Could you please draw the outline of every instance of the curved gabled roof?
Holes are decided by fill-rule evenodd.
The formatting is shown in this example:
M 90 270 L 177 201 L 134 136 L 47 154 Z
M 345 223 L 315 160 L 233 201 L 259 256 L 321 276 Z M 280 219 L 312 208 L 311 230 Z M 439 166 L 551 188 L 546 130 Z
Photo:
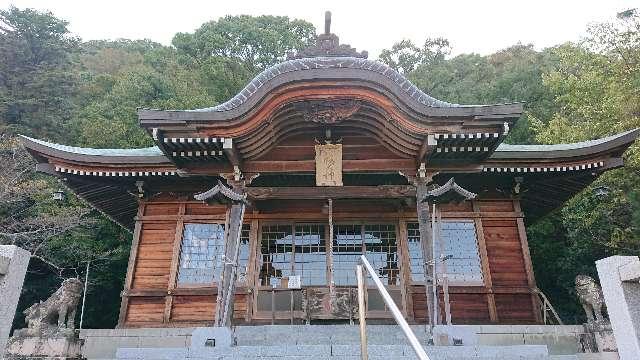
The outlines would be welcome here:
M 303 71 L 326 69 L 354 69 L 372 72 L 383 76 L 399 86 L 405 95 L 426 106 L 433 107 L 469 107 L 469 105 L 462 105 L 450 103 L 436 99 L 423 92 L 409 81 L 407 78 L 385 64 L 377 61 L 362 58 L 348 57 L 316 57 L 312 58 L 291 59 L 277 64 L 270 67 L 260 73 L 235 96 L 229 100 L 216 106 L 185 111 L 204 112 L 221 112 L 231 110 L 238 107 L 245 102 L 262 87 L 268 84 L 270 80 L 279 75 L 296 72 Z
M 148 121 L 158 120 L 186 122 L 193 121 L 221 121 L 237 119 L 250 111 L 261 100 L 278 88 L 296 83 L 331 81 L 335 84 L 349 84 L 371 88 L 377 91 L 387 93 L 407 104 L 413 111 L 426 117 L 464 117 L 502 115 L 507 115 L 516 120 L 522 112 L 522 103 L 486 105 L 461 105 L 439 100 L 423 92 L 400 73 L 379 61 L 353 57 L 314 57 L 287 60 L 272 66 L 257 75 L 236 95 L 224 103 L 211 107 L 189 110 L 170 110 L 142 109 L 138 111 L 140 121 L 144 127 Z

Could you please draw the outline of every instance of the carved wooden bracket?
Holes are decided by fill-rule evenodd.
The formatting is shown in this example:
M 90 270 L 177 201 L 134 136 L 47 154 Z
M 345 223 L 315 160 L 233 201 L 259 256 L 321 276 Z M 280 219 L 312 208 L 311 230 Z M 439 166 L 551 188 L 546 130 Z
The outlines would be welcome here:
M 341 100 L 308 101 L 299 103 L 296 106 L 302 113 L 304 120 L 321 124 L 332 125 L 347 119 L 356 113 L 360 109 L 361 105 L 357 100 L 343 99 Z

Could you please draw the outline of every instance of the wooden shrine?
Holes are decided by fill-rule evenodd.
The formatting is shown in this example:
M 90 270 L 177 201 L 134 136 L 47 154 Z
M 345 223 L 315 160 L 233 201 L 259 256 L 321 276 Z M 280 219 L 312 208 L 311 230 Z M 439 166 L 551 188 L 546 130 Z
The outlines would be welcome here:
M 451 321 L 455 324 L 538 324 L 542 321 L 525 228 L 589 185 L 600 173 L 623 165 L 622 155 L 638 136 L 638 129 L 583 143 L 552 145 L 507 145 L 502 142 L 523 112 L 523 104 L 457 105 L 430 97 L 391 68 L 344 44 L 329 30 L 317 37 L 317 44 L 260 73 L 229 101 L 212 107 L 192 110 L 139 109 L 139 122 L 155 143 L 155 147 L 134 149 L 95 149 L 71 147 L 23 137 L 23 143 L 38 162 L 38 170 L 58 177 L 79 196 L 134 235 L 121 303 L 119 327 L 165 327 L 211 325 L 227 316 L 233 324 L 310 323 L 349 322 L 357 316 L 355 267 L 359 256 L 365 253 L 410 323 L 425 323 L 430 316 L 426 284 L 446 273 Z M 377 291 L 369 291 L 366 311 L 370 322 L 392 322 Z M 443 288 L 439 285 L 437 314 L 444 320 Z M 434 260 L 447 266 L 438 266 L 434 277 L 426 264 Z M 219 309 L 220 304 L 232 304 L 229 311 Z

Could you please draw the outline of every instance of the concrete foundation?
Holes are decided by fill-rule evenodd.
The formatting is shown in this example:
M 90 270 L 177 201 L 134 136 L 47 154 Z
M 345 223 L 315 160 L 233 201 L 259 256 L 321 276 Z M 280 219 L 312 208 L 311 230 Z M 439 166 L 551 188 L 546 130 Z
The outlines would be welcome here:
M 307 357 L 317 359 L 356 359 L 359 354 L 359 334 L 357 326 L 341 325 L 316 325 L 304 326 L 268 325 L 237 327 L 235 331 L 236 347 L 229 350 L 209 347 L 199 352 L 193 350 L 195 345 L 208 336 L 196 341 L 194 334 L 198 328 L 87 330 L 82 330 L 79 335 L 84 341 L 82 355 L 88 359 L 161 359 L 165 358 L 180 359 L 218 358 L 225 359 L 252 359 L 295 356 L 302 360 Z M 580 325 L 554 326 L 498 325 L 454 326 L 450 330 L 443 326 L 438 331 L 451 330 L 462 337 L 464 346 L 437 346 L 425 347 L 433 359 L 509 359 L 600 360 L 617 359 L 617 353 L 586 353 L 583 344 L 584 337 L 593 337 Z M 387 325 L 371 325 L 366 328 L 371 359 L 404 359 L 415 358 L 399 327 Z M 411 326 L 419 339 L 426 344 L 425 326 Z

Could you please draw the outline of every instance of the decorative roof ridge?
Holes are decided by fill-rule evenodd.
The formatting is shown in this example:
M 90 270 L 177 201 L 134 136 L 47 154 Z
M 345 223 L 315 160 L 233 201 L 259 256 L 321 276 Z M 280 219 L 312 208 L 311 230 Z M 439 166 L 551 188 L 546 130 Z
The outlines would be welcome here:
M 271 66 L 257 75 L 235 96 L 223 103 L 210 107 L 186 110 L 164 110 L 175 112 L 222 112 L 232 110 L 243 104 L 254 94 L 269 81 L 280 75 L 300 71 L 314 71 L 320 69 L 355 69 L 373 72 L 386 77 L 400 87 L 406 95 L 421 104 L 430 107 L 479 107 L 492 105 L 460 105 L 439 100 L 425 93 L 412 83 L 404 76 L 385 64 L 376 60 L 348 56 L 340 57 L 320 56 L 316 57 L 306 57 L 287 60 Z
M 368 52 L 366 51 L 359 52 L 354 48 L 347 44 L 340 44 L 339 37 L 335 34 L 331 33 L 330 29 L 331 25 L 331 11 L 325 11 L 325 32 L 316 36 L 315 44 L 303 49 L 296 53 L 290 53 L 286 55 L 288 60 L 304 58 L 325 57 L 343 57 L 368 58 Z
M 594 147 L 600 145 L 606 144 L 618 140 L 623 144 L 633 142 L 640 134 L 640 128 L 636 128 L 624 132 L 597 139 L 571 143 L 551 144 L 539 144 L 531 145 L 507 144 L 503 143 L 498 146 L 495 151 L 498 152 L 528 152 L 551 151 L 563 151 L 576 150 Z

